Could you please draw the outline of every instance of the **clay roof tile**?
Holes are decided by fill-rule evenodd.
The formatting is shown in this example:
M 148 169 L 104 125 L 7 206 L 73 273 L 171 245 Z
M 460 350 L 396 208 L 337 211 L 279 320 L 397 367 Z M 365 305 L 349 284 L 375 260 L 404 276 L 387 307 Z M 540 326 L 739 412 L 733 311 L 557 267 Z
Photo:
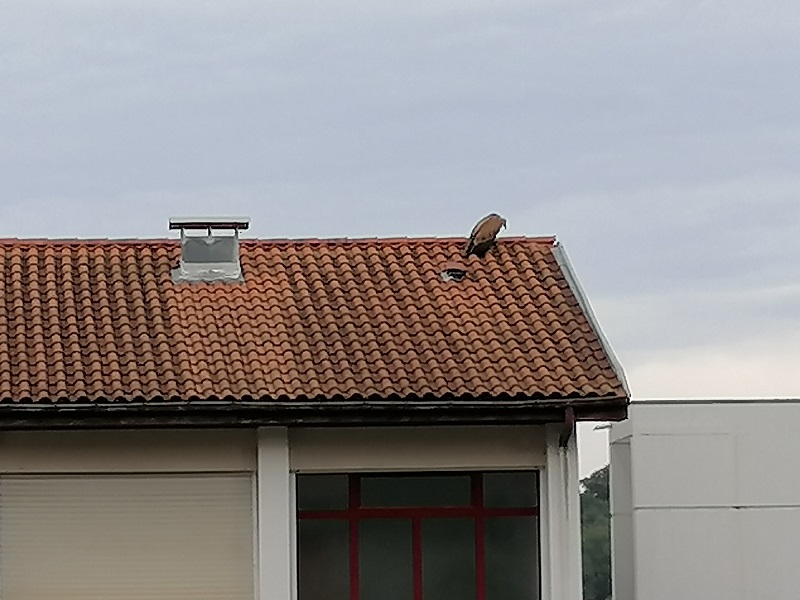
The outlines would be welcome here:
M 310 399 L 459 397 L 608 398 L 626 401 L 627 391 L 602 341 L 556 259 L 553 238 L 502 238 L 499 246 L 484 259 L 460 257 L 464 239 L 304 240 L 244 240 L 239 249 L 246 276 L 241 284 L 173 283 L 169 272 L 179 261 L 180 247 L 176 241 L 92 241 L 0 240 L 0 402 L 117 401 L 220 398 L 290 402 Z M 468 273 L 462 281 L 444 281 L 439 274 L 455 262 Z

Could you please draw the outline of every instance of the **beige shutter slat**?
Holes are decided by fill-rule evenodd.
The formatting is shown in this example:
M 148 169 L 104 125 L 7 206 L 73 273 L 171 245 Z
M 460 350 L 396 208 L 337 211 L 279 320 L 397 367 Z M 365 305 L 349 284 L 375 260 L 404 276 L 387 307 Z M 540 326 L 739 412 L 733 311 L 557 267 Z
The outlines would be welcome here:
M 253 523 L 253 487 L 250 475 L 227 474 L 223 475 L 71 476 L 0 476 L 0 600 L 254 600 Z

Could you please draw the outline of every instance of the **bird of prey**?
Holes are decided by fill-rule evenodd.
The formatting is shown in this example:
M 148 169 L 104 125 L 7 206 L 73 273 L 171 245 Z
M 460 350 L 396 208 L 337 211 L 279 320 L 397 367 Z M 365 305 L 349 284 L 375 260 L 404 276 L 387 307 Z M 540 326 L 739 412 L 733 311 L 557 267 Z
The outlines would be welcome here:
M 472 230 L 465 252 L 465 256 L 467 257 L 473 254 L 482 259 L 495 243 L 496 238 L 501 228 L 506 228 L 506 220 L 496 213 L 492 213 L 479 221 Z

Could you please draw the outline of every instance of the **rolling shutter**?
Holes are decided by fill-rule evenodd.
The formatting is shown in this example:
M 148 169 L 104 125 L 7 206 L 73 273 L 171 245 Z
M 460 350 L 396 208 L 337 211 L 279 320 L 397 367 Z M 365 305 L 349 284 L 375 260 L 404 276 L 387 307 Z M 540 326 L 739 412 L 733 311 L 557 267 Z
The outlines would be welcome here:
M 188 475 L 128 475 L 0 476 L 0 600 L 254 600 L 253 485 L 249 474 L 196 474 Z

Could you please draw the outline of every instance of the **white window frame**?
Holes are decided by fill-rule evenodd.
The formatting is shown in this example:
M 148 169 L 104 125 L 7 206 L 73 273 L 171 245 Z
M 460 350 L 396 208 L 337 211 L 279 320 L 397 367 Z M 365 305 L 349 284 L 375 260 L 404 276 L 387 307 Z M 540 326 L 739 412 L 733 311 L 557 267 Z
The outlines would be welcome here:
M 579 489 L 576 436 L 571 436 L 566 448 L 558 446 L 563 425 L 540 426 L 477 427 L 317 429 L 260 428 L 258 434 L 257 471 L 258 557 L 259 573 L 258 600 L 297 600 L 295 473 L 418 471 L 475 471 L 536 469 L 540 471 L 540 546 L 541 600 L 581 600 L 582 591 Z M 416 449 L 409 457 L 409 447 Z

